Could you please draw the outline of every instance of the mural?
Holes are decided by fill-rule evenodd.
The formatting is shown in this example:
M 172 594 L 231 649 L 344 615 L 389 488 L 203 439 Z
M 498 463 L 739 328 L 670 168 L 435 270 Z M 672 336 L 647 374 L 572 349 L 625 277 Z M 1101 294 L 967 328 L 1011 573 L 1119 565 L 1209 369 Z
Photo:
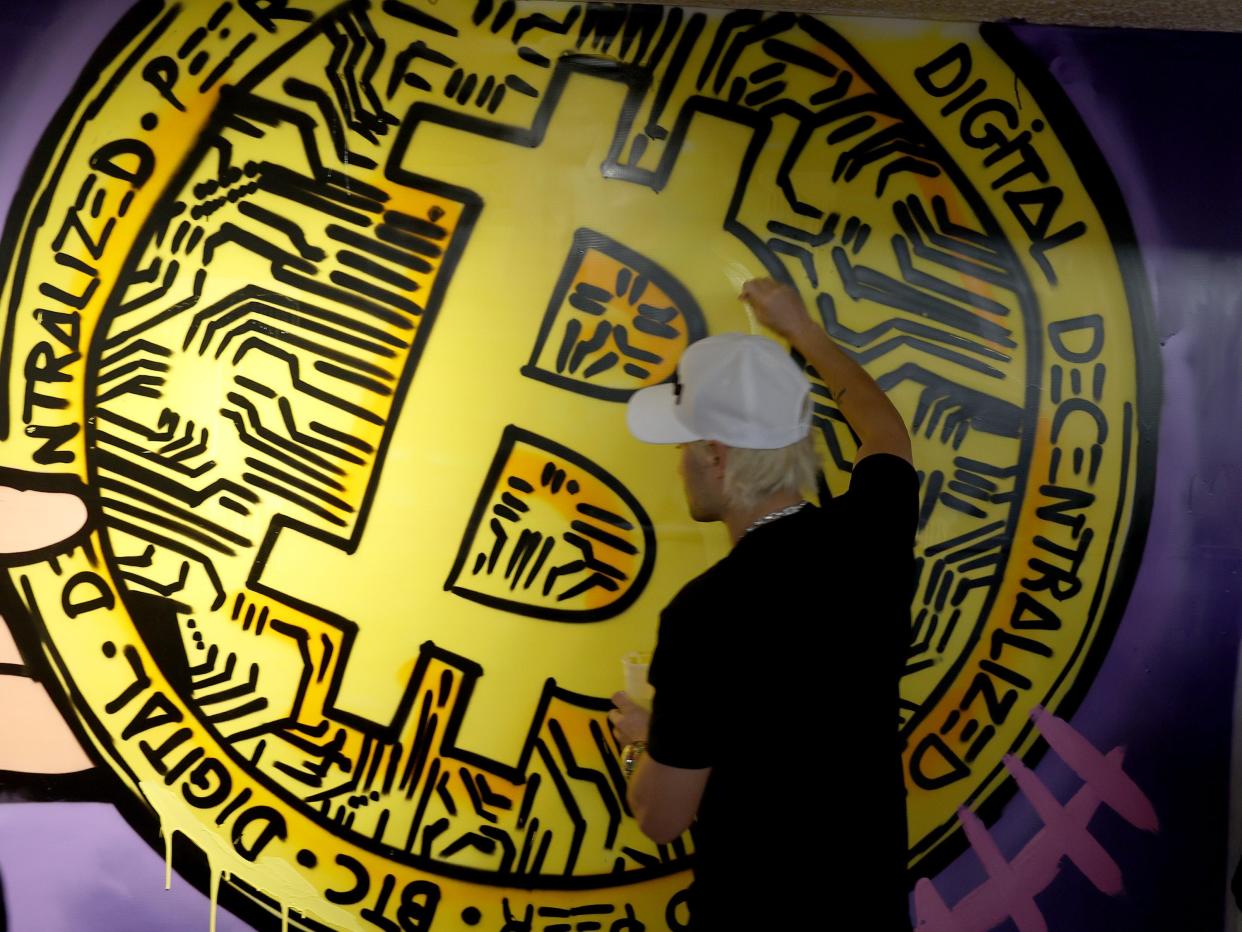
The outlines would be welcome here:
M 17 931 L 113 921 L 117 928 L 681 929 L 694 838 L 656 847 L 636 830 L 606 713 L 624 652 L 651 646 L 658 612 L 684 581 L 725 553 L 724 533 L 689 521 L 670 452 L 639 446 L 624 430 L 624 403 L 634 390 L 671 379 L 681 351 L 706 334 L 758 328 L 735 296 L 742 281 L 766 273 L 797 285 L 831 335 L 875 375 L 911 424 L 921 485 L 919 581 L 902 689 L 913 917 L 927 930 L 1098 928 L 1045 918 L 1045 891 L 1071 873 L 1088 884 L 1080 898 L 1128 913 L 1126 846 L 1194 844 L 1133 765 L 1131 728 L 1090 729 L 1085 713 L 1117 657 L 1151 656 L 1153 638 L 1125 639 L 1165 459 L 1160 313 L 1131 218 L 1147 222 L 1114 179 L 1115 156 L 1059 82 L 1071 31 L 637 6 L 479 0 L 65 3 L 82 76 L 36 119 L 0 248 L 0 613 L 0 783 L 2 902 Z M 16 852 L 69 807 L 86 807 L 103 848 L 133 850 L 135 883 L 105 921 L 64 901 L 49 913 L 25 901 L 59 898 L 45 874 L 14 884 Z M 832 711 L 793 709 L 823 753 L 790 748 L 790 802 L 759 801 L 752 817 L 788 820 L 833 805 L 831 773 L 850 759 L 832 740 L 832 716 L 849 715 L 849 641 L 828 627 L 786 647 L 824 655 Z M 844 489 L 857 442 L 816 380 L 822 496 Z M 1210 614 L 1222 632 L 1194 640 L 1232 680 L 1237 630 Z M 1210 850 L 1215 925 L 1227 880 L 1223 835 Z M 154 919 L 161 859 L 178 910 Z M 1218 480 L 1222 503 L 1239 492 L 1236 471 Z M 1235 537 L 1221 567 L 1242 563 Z

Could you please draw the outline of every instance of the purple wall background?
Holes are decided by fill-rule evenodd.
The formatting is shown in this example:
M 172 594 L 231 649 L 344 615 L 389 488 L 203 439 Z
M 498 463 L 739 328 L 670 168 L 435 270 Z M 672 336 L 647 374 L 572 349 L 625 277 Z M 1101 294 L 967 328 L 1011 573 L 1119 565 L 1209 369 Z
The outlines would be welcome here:
M 1101 895 L 1069 865 L 1038 901 L 1052 930 L 1221 930 L 1230 865 L 1226 863 L 1234 679 L 1242 619 L 1242 174 L 1237 167 L 1242 153 L 1242 36 L 1019 26 L 1016 34 L 1047 66 L 1075 105 L 1115 175 L 1134 224 L 1151 292 L 1164 377 L 1157 479 L 1147 546 L 1132 597 L 1104 665 L 1071 722 L 1100 749 L 1126 746 L 1125 768 L 1156 805 L 1162 831 L 1149 837 L 1103 810 L 1090 827 L 1123 869 L 1127 893 L 1117 900 Z M 177 877 L 171 893 L 162 891 L 162 859 L 133 834 L 111 806 L 103 803 L 0 803 L 0 873 L 13 932 L 51 932 L 84 926 L 133 932 L 206 927 L 207 901 Z M 123 0 L 5 0 L 0 6 L 0 117 L 0 214 L 5 212 L 34 146 L 94 48 L 131 2 Z M 992 831 L 1007 856 L 1016 853 L 1041 823 L 1020 797 L 1010 804 Z M 950 905 L 984 878 L 976 859 L 968 852 L 935 879 Z M 1050 754 L 1036 771 L 1063 801 L 1078 781 Z M 221 911 L 220 930 L 247 928 Z
M 1242 97 L 1242 35 L 1022 26 L 1015 33 L 1047 66 L 1081 116 L 1118 182 L 1130 214 L 1151 293 L 1163 378 L 1156 486 L 1146 547 L 1131 598 L 1108 655 L 1071 723 L 1102 750 L 1125 745 L 1125 769 L 1152 800 L 1162 823 L 1159 835 L 1146 836 L 1105 809 L 1089 827 L 1123 869 L 1127 893 L 1120 900 L 1103 897 L 1070 865 L 1037 901 L 1052 930 L 1218 930 L 1223 928 L 1230 867 L 1226 862 L 1234 685 L 1242 618 L 1242 176 L 1242 125 L 1235 116 Z M 1041 823 L 1027 803 L 1017 798 L 991 830 L 1008 857 L 1016 853 Z M 935 881 L 950 902 L 985 876 L 973 855 L 965 855 Z M 1050 754 L 1036 770 L 1063 802 L 1081 782 Z

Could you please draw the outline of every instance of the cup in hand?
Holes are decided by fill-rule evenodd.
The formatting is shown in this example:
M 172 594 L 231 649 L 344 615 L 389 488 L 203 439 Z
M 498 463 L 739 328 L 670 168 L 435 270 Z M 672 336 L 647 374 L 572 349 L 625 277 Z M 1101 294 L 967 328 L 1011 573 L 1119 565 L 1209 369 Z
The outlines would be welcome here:
M 624 690 L 633 702 L 649 711 L 654 691 L 647 679 L 652 654 L 647 651 L 634 651 L 623 655 L 622 660 L 624 675 Z

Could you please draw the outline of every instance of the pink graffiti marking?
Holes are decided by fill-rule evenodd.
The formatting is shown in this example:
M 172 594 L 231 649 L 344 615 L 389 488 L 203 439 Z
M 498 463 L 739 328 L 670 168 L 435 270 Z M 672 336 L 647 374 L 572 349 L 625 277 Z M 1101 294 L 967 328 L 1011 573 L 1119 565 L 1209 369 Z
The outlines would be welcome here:
M 1009 912 L 1021 932 L 1046 932 L 1047 926 L 1041 913 L 1034 901 L 1033 894 L 1023 888 L 1022 878 L 1005 859 L 999 847 L 977 815 L 964 807 L 959 810 L 959 817 L 971 846 L 982 863 L 993 885 L 1009 904 Z
M 1067 723 L 1038 706 L 1031 711 L 1031 717 L 1051 747 L 1080 778 L 1096 787 L 1100 793 L 1102 802 L 1136 827 L 1149 832 L 1157 832 L 1159 824 L 1154 807 L 1137 785 L 1121 768 L 1119 763 L 1113 764 L 1079 733 Z
M 958 932 L 961 927 L 929 878 L 924 877 L 918 880 L 914 889 L 916 912 L 918 920 L 916 928 L 934 930 L 938 932 Z
M 991 880 L 979 885 L 949 911 L 930 879 L 921 878 L 915 888 L 915 905 L 918 918 L 917 928 L 929 932 L 982 932 L 993 928 L 1012 916 L 1014 892 L 995 885 Z M 1040 830 L 1012 861 L 1013 875 L 1021 881 L 1021 897 L 1029 900 L 1049 886 L 1057 874 L 1064 852 L 1045 828 Z M 1074 795 L 1065 809 L 1076 822 L 1086 825 L 1099 806 L 1099 797 L 1086 785 Z
M 1019 932 L 1046 932 L 1047 924 L 1034 899 L 1054 881 L 1066 857 L 1102 892 L 1115 896 L 1122 891 L 1121 869 L 1086 827 L 1103 802 L 1137 828 L 1154 832 L 1159 825 L 1152 803 L 1122 769 L 1124 751 L 1118 747 L 1103 755 L 1066 722 L 1038 708 L 1031 714 L 1050 746 L 1085 781 L 1065 806 L 1060 805 L 1036 774 L 1009 755 L 1004 764 L 1014 778 L 1020 793 L 1029 801 L 1045 824 L 1008 863 L 988 830 L 976 815 L 965 808 L 958 812 L 967 838 L 989 877 L 950 909 L 930 879 L 921 878 L 914 889 L 916 928 L 925 932 L 984 932 L 1012 918 Z
M 1044 822 L 1047 830 L 1058 839 L 1065 854 L 1101 892 L 1115 896 L 1124 892 L 1120 868 L 1104 848 L 1088 831 L 1086 825 L 1075 822 L 1036 775 L 1012 755 L 1005 755 L 1004 763 L 1017 782 L 1019 788 Z

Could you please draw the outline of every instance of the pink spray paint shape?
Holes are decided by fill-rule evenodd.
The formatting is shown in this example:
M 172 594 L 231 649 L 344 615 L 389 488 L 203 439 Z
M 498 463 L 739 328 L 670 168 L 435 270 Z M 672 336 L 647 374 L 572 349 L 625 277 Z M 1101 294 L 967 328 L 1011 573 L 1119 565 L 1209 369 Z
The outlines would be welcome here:
M 916 927 L 921 932 L 985 932 L 1011 918 L 1021 932 L 1046 932 L 1046 922 L 1034 899 L 1053 882 L 1067 857 L 1101 892 L 1116 896 L 1123 891 L 1121 869 L 1086 827 L 1102 803 L 1117 811 L 1127 822 L 1145 831 L 1157 831 L 1158 820 L 1151 802 L 1122 768 L 1123 750 L 1117 747 L 1104 755 L 1066 722 L 1037 707 L 1031 715 L 1052 748 L 1085 783 L 1063 807 L 1033 772 L 1010 754 L 1004 760 L 1020 791 L 1045 823 L 1011 862 L 1006 859 L 980 819 L 966 808 L 958 811 L 966 837 L 989 877 L 950 909 L 930 880 L 922 877 L 914 888 Z

